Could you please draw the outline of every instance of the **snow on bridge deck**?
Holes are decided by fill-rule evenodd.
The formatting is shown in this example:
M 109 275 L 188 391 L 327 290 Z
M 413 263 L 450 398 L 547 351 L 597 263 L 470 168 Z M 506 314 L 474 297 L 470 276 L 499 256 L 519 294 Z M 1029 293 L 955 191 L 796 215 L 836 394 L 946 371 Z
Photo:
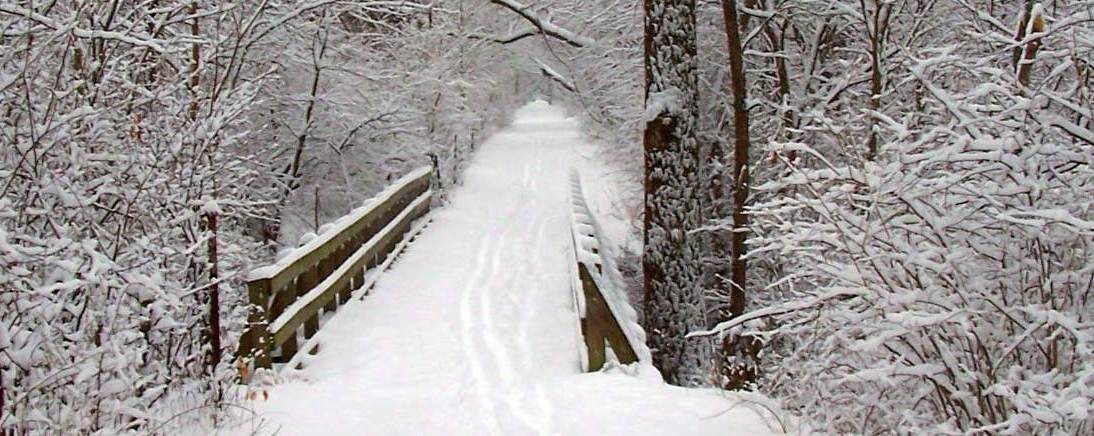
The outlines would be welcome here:
M 291 435 L 615 435 L 764 434 L 772 431 L 755 412 L 720 392 L 672 387 L 662 383 L 650 366 L 639 368 L 638 376 L 615 372 L 581 374 L 578 359 L 578 340 L 569 284 L 571 253 L 568 216 L 569 167 L 586 165 L 581 154 L 591 154 L 591 146 L 582 142 L 575 122 L 544 102 L 535 102 L 518 111 L 514 124 L 483 144 L 464 174 L 463 185 L 452 190 L 449 204 L 432 212 L 433 222 L 380 280 L 365 301 L 351 301 L 322 327 L 319 355 L 306 357 L 306 367 L 269 389 L 269 399 L 247 403 L 261 416 L 226 432 Z

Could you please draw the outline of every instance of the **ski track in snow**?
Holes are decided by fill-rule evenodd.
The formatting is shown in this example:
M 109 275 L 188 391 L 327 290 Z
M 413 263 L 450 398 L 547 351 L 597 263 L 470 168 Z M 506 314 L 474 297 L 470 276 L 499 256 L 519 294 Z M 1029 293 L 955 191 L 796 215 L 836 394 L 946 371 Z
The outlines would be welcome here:
M 247 403 L 260 415 L 240 427 L 217 431 L 230 434 L 470 435 L 673 434 L 762 434 L 770 431 L 756 415 L 715 391 L 672 388 L 655 379 L 614 373 L 580 374 L 570 283 L 568 173 L 571 167 L 596 170 L 599 166 L 587 161 L 592 146 L 581 141 L 576 122 L 544 102 L 535 102 L 518 111 L 513 125 L 495 135 L 478 149 L 463 177 L 463 184 L 452 189 L 449 203 L 431 212 L 433 221 L 394 265 L 380 276 L 375 289 L 362 301 L 353 300 L 323 325 L 320 354 L 305 359 L 306 368 L 285 374 L 285 380 L 269 389 L 270 400 Z

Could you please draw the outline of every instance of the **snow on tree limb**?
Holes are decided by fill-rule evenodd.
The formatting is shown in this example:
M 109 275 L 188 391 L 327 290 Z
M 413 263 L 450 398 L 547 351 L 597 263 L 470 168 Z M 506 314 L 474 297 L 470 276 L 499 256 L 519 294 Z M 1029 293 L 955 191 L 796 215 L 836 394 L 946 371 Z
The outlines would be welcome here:
M 471 34 L 467 35 L 468 38 L 485 40 L 501 44 L 510 44 L 524 39 L 533 36 L 540 34 L 539 30 L 535 28 L 529 28 L 514 32 L 504 36 L 482 34 Z
M 9 4 L 0 4 L 0 13 L 4 13 L 23 17 L 29 20 L 54 30 L 68 30 L 76 37 L 84 39 L 93 39 L 116 40 L 136 46 L 144 47 L 163 54 L 167 49 L 150 37 L 146 38 L 137 37 L 126 33 L 101 30 L 90 30 L 78 28 L 69 23 L 58 23 L 50 18 L 33 11 Z
M 577 92 L 576 86 L 573 82 L 550 67 L 538 59 L 533 59 L 540 69 L 543 74 L 566 89 L 572 92 Z
M 542 33 L 546 35 L 563 41 L 572 46 L 580 48 L 594 45 L 595 41 L 589 38 L 581 36 L 567 29 L 557 26 L 548 20 L 537 15 L 531 11 L 531 7 L 512 0 L 489 0 L 494 4 L 510 10 L 521 16 L 531 23 Z

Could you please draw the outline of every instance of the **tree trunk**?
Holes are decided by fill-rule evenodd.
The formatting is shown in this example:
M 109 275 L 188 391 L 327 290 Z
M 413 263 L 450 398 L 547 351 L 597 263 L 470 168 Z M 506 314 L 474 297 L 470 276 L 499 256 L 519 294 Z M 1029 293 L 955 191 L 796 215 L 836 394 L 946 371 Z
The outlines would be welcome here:
M 734 149 L 733 222 L 734 230 L 731 243 L 732 252 L 730 290 L 730 302 L 723 316 L 727 320 L 743 314 L 746 303 L 747 260 L 743 257 L 747 254 L 747 237 L 748 217 L 745 210 L 749 194 L 750 173 L 749 162 L 750 141 L 748 112 L 742 43 L 735 0 L 722 0 L 723 14 L 729 59 L 734 121 Z M 726 380 L 726 387 L 742 388 L 756 375 L 752 367 L 741 360 L 743 353 L 757 348 L 751 339 L 728 336 L 723 339 L 722 350 L 724 354 L 721 371 Z
M 697 138 L 698 98 L 696 59 L 695 0 L 645 0 L 645 34 L 646 124 L 644 133 L 645 187 L 644 248 L 642 259 L 644 279 L 645 317 L 654 364 L 669 383 L 684 385 L 702 382 L 702 350 L 694 346 L 689 348 L 685 336 L 689 331 L 705 326 L 701 294 L 702 265 L 699 238 L 688 233 L 701 225 L 700 196 L 704 195 L 698 171 L 700 156 Z
M 209 290 L 208 325 L 209 323 L 208 341 L 211 348 L 209 358 L 210 373 L 212 374 L 222 360 L 221 339 L 219 290 L 218 251 L 218 215 L 214 212 L 207 212 L 206 217 L 207 230 L 210 234 L 208 244 L 209 266 L 210 270 L 209 275 L 210 281 Z

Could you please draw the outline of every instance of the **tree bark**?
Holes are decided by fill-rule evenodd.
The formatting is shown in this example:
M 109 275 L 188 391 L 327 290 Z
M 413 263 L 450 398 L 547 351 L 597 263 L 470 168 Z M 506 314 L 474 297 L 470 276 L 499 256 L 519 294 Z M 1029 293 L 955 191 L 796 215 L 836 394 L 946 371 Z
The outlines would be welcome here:
M 644 248 L 642 259 L 644 279 L 644 310 L 653 362 L 667 382 L 680 385 L 702 383 L 703 350 L 693 346 L 689 348 L 685 335 L 690 331 L 705 326 L 701 294 L 702 266 L 700 238 L 689 233 L 701 225 L 702 181 L 698 175 L 700 156 L 697 137 L 698 105 L 698 78 L 696 66 L 695 0 L 645 0 L 645 38 L 646 124 L 644 133 L 645 187 Z

